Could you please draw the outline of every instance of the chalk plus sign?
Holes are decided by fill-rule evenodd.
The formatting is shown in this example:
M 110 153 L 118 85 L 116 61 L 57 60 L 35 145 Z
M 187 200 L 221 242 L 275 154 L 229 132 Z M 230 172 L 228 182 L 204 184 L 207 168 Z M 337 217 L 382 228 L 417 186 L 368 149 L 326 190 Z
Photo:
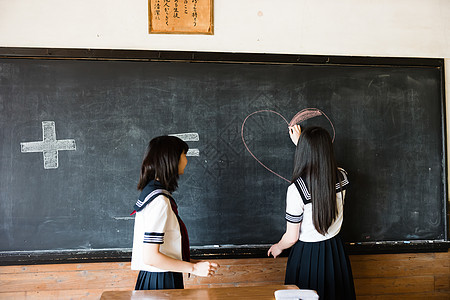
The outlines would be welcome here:
M 20 143 L 21 147 L 21 152 L 25 153 L 30 152 L 42 152 L 44 159 L 44 169 L 54 169 L 58 168 L 58 151 L 65 150 L 76 150 L 75 140 L 71 139 L 61 140 L 56 140 L 55 122 L 51 121 L 42 121 L 43 137 L 43 141 L 31 142 L 26 142 Z

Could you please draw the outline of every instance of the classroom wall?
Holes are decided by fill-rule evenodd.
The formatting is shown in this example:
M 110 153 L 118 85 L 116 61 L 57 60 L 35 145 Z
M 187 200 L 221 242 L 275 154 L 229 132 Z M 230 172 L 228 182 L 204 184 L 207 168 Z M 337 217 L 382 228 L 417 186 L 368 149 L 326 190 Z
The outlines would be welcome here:
M 450 58 L 450 0 L 376 0 L 278 0 L 214 0 L 214 35 L 182 35 L 148 34 L 148 17 L 147 0 L 133 0 L 129 1 L 115 0 L 43 0 L 39 1 L 23 0 L 0 0 L 0 46 L 15 47 L 48 47 L 129 49 L 176 50 L 308 54 L 374 56 L 426 57 Z
M 214 35 L 148 35 L 148 12 L 146 0 L 39 0 L 0 0 L 0 47 L 86 48 L 202 51 L 363 56 L 402 57 L 422 57 L 445 58 L 447 99 L 449 99 L 450 81 L 450 0 L 339 0 L 214 0 Z M 403 297 L 410 299 L 415 292 L 414 288 L 420 288 L 430 299 L 447 299 L 450 287 L 449 254 L 427 254 L 363 256 L 352 256 L 352 262 L 355 266 L 357 293 L 369 299 L 389 299 L 389 293 L 412 292 Z M 72 285 L 73 293 L 81 293 L 79 297 L 83 299 L 86 291 L 81 285 L 94 288 L 94 284 L 105 283 L 104 289 L 130 289 L 135 278 L 128 264 L 86 264 L 0 267 L 0 289 L 6 293 L 26 292 L 20 284 L 27 281 L 30 285 L 26 289 L 36 297 L 63 294 L 60 287 L 66 278 Z M 285 261 L 279 260 L 279 264 L 269 273 L 277 282 L 282 280 Z M 230 265 L 252 264 L 265 265 L 265 261 L 224 262 Z M 229 284 L 240 285 L 241 281 L 233 281 Z M 102 289 L 93 292 L 98 296 Z M 379 295 L 380 287 L 385 296 Z M 450 115 L 449 104 L 446 115 Z

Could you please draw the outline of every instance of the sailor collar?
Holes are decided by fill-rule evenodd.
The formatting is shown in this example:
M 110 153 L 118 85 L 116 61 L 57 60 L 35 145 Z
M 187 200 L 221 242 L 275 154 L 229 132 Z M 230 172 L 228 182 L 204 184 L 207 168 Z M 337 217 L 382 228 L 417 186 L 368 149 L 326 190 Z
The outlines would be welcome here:
M 306 179 L 302 176 L 295 180 L 294 183 L 305 205 L 312 202 L 311 201 L 312 197 L 308 187 L 306 183 Z M 339 168 L 340 173 L 344 176 L 342 181 L 337 180 L 339 181 L 336 183 L 336 193 L 346 190 L 349 183 L 347 176 L 347 174 L 344 169 Z
M 133 208 L 135 210 L 129 215 L 132 215 L 137 212 L 141 211 L 144 207 L 153 201 L 157 196 L 161 195 L 161 194 L 166 196 L 170 199 L 173 199 L 172 194 L 168 191 L 165 188 L 159 181 L 155 180 L 151 180 L 144 188 L 141 193 L 136 203 Z

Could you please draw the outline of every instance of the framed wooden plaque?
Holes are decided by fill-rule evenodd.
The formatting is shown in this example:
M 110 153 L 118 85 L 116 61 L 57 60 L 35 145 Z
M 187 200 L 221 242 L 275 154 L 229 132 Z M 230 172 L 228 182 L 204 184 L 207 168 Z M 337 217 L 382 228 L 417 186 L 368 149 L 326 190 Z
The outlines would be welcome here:
M 192 34 L 213 34 L 213 0 L 149 0 L 149 34 L 157 33 Z

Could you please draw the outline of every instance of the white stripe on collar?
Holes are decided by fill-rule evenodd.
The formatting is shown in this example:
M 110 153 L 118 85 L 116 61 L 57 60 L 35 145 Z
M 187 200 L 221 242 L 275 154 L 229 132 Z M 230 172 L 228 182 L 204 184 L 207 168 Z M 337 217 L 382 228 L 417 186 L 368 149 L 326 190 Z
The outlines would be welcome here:
M 307 200 L 311 200 L 311 195 L 308 190 L 305 183 L 301 177 L 300 176 L 297 180 L 297 182 L 298 182 L 301 189 L 306 199 Z
M 162 189 L 159 189 L 155 190 L 150 193 L 145 197 L 144 201 L 139 200 L 136 203 L 136 204 L 139 208 L 143 206 L 150 198 L 157 194 L 164 194 L 168 196 L 172 196 L 171 193 L 166 190 Z

